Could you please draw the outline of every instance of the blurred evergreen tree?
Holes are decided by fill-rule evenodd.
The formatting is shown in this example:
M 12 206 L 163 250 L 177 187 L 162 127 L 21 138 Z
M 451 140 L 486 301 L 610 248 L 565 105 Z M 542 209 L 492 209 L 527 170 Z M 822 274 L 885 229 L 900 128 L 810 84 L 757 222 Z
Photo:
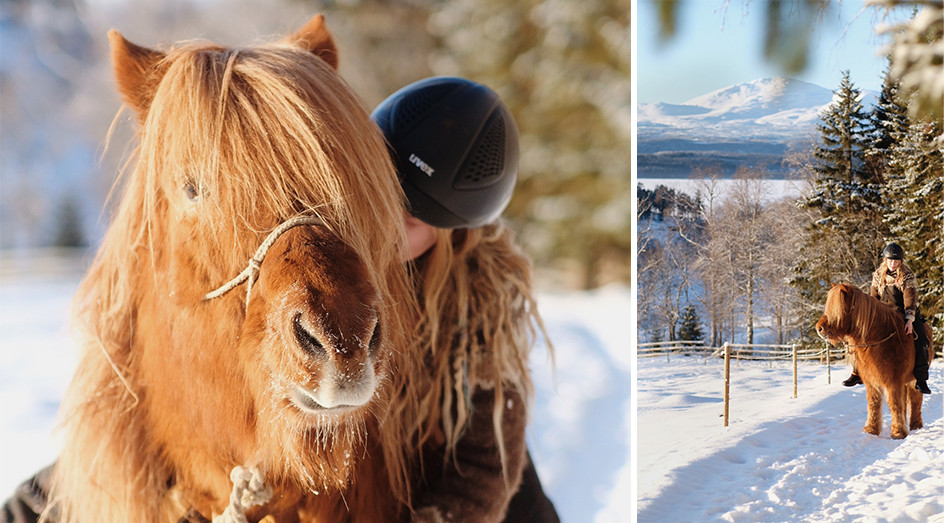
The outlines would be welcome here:
M 614 278 L 629 281 L 632 221 L 630 78 L 630 0 L 586 0 L 582 2 L 562 2 L 558 0 L 457 0 L 441 4 L 430 19 L 430 27 L 443 45 L 429 60 L 434 74 L 464 76 L 494 88 L 513 112 L 520 132 L 522 151 L 517 189 L 505 216 L 512 220 L 526 249 L 540 265 L 578 267 L 583 287 L 592 287 Z
M 83 229 L 78 203 L 75 197 L 66 196 L 62 200 L 56 211 L 56 228 L 53 243 L 55 247 L 73 248 L 76 247 L 88 247 L 88 242 Z

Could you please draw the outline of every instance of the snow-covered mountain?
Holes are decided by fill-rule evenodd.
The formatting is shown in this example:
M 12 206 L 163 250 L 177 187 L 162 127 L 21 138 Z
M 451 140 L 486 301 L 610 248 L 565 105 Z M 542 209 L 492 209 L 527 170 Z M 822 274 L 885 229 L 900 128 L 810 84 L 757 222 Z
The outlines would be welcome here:
M 765 78 L 720 89 L 694 98 L 682 104 L 653 103 L 638 105 L 638 128 L 640 137 L 652 138 L 656 135 L 695 138 L 723 138 L 729 140 L 737 138 L 748 138 L 755 139 L 761 137 L 785 140 L 804 136 L 814 129 L 820 113 L 834 98 L 833 92 L 827 88 L 794 79 L 778 78 Z M 863 96 L 863 104 L 867 107 L 874 103 L 875 93 L 866 91 Z
M 731 173 L 740 165 L 762 165 L 775 174 L 781 170 L 780 163 L 784 154 L 793 143 L 810 141 L 815 135 L 821 112 L 836 98 L 830 89 L 799 80 L 782 78 L 765 78 L 720 89 L 694 98 L 682 104 L 654 103 L 637 105 L 637 135 L 639 177 L 687 177 L 694 165 L 712 163 L 720 165 L 725 172 Z M 865 91 L 861 99 L 866 110 L 875 103 L 877 93 Z

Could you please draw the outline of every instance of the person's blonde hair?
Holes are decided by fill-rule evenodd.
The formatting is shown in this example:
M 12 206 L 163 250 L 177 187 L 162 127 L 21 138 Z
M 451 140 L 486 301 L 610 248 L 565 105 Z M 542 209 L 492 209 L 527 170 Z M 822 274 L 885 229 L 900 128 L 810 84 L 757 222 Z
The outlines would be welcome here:
M 403 411 L 391 410 L 390 416 L 413 421 L 407 425 L 407 439 L 421 446 L 443 437 L 446 450 L 445 457 L 449 459 L 470 418 L 471 397 L 476 389 L 494 390 L 492 413 L 493 427 L 507 481 L 506 452 L 503 443 L 502 413 L 505 407 L 505 390 L 511 388 L 526 404 L 530 403 L 533 388 L 528 369 L 528 358 L 539 331 L 544 331 L 532 291 L 531 262 L 515 244 L 511 230 L 499 223 L 476 229 L 437 230 L 438 240 L 432 250 L 416 262 L 414 276 L 422 316 L 414 332 L 411 368 L 398 375 L 397 386 L 409 400 L 396 406 Z

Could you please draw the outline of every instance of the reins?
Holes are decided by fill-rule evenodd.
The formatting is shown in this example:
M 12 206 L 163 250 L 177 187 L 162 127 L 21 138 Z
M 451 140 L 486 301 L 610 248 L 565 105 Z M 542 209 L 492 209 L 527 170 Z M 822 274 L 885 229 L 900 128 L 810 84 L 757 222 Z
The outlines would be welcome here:
M 285 221 L 273 230 L 262 243 L 249 261 L 247 266 L 239 275 L 220 287 L 204 296 L 202 300 L 207 301 L 222 296 L 241 284 L 247 281 L 246 303 L 248 307 L 249 298 L 254 282 L 261 267 L 262 262 L 267 252 L 278 238 L 290 229 L 302 225 L 324 225 L 323 221 L 319 216 L 298 216 Z
M 888 336 L 882 340 L 876 342 L 858 345 L 851 345 L 850 348 L 857 349 L 861 348 L 866 349 L 869 347 L 879 345 L 887 341 L 892 337 L 898 334 L 897 329 Z

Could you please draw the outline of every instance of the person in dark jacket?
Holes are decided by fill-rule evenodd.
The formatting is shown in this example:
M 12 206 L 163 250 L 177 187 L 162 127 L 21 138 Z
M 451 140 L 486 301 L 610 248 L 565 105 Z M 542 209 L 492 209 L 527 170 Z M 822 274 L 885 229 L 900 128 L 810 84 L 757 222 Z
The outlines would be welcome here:
M 928 350 L 930 342 L 926 335 L 924 323 L 917 306 L 917 288 L 916 279 L 913 273 L 904 262 L 904 250 L 896 243 L 889 243 L 882 252 L 883 260 L 872 276 L 870 295 L 898 309 L 905 321 L 905 333 L 915 336 L 915 353 L 913 374 L 916 380 L 915 388 L 924 394 L 932 394 L 927 382 L 929 375 L 929 363 Z M 854 366 L 851 375 L 841 383 L 849 387 L 863 383 Z

